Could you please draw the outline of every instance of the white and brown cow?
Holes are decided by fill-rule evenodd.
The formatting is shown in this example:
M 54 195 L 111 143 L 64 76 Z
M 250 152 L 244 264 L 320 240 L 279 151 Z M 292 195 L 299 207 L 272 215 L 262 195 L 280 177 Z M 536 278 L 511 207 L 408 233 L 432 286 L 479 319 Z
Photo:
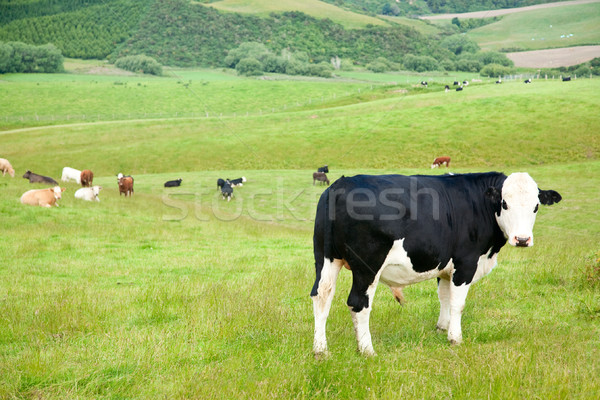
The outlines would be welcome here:
M 435 158 L 431 166 L 432 170 L 434 168 L 440 167 L 445 164 L 446 168 L 448 168 L 451 160 L 451 157 L 447 156 L 441 156 L 443 157 L 439 157 Z

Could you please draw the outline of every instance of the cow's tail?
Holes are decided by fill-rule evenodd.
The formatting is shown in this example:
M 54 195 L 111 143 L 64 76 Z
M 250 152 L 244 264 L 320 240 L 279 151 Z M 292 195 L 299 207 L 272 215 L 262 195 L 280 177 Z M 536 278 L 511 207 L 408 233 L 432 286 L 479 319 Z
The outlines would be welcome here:
M 334 243 L 333 233 L 335 214 L 335 210 L 331 208 L 336 204 L 335 198 L 336 192 L 335 190 L 337 181 L 324 191 L 319 200 L 315 220 L 315 226 L 313 240 L 315 263 L 315 270 L 316 274 L 315 281 L 311 292 L 311 296 L 316 296 L 321 278 L 325 260 L 332 262 L 334 258 L 342 258 L 336 254 Z

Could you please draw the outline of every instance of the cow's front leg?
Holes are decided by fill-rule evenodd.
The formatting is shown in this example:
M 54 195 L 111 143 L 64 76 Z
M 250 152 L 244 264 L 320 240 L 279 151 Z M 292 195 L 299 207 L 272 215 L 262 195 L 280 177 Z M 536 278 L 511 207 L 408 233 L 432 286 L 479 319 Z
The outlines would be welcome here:
M 461 321 L 466 299 L 470 285 L 465 283 L 459 286 L 455 286 L 454 282 L 450 282 L 450 297 L 448 335 L 448 340 L 453 344 L 460 344 L 462 341 L 462 334 Z

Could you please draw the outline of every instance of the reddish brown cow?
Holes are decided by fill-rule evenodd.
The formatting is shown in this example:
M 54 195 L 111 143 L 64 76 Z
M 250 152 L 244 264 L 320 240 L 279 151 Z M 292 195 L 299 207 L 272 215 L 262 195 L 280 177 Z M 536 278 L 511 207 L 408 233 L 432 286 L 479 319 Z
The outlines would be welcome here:
M 84 187 L 91 187 L 93 182 L 93 172 L 90 170 L 83 170 L 81 173 L 80 177 L 81 185 Z
M 322 183 L 326 183 L 328 185 L 331 183 L 324 172 L 314 172 L 313 175 L 313 186 L 317 180 L 318 181 Z
M 130 198 L 133 193 L 133 178 L 130 176 L 126 176 L 119 178 L 118 183 L 120 195 L 124 193 L 127 198 L 129 194 Z
M 431 166 L 432 169 L 437 167 L 441 167 L 441 165 L 445 164 L 448 169 L 451 159 L 449 156 L 444 156 L 442 157 L 436 157 Z

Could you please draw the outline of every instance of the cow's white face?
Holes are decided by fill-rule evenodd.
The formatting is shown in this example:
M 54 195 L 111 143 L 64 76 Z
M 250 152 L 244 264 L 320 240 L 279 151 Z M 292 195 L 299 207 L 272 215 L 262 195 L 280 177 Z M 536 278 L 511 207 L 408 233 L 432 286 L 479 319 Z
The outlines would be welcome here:
M 61 199 L 61 194 L 65 189 L 58 186 L 56 186 L 52 188 L 55 199 Z
M 93 194 L 96 198 L 98 196 L 100 191 L 103 188 L 100 186 L 93 186 L 92 189 Z
M 501 198 L 500 215 L 496 214 L 496 219 L 498 224 L 512 246 L 527 247 L 533 246 L 533 232 L 532 232 L 540 202 L 539 197 L 539 190 L 534 180 L 526 173 L 513 173 L 507 177 L 502 187 Z

